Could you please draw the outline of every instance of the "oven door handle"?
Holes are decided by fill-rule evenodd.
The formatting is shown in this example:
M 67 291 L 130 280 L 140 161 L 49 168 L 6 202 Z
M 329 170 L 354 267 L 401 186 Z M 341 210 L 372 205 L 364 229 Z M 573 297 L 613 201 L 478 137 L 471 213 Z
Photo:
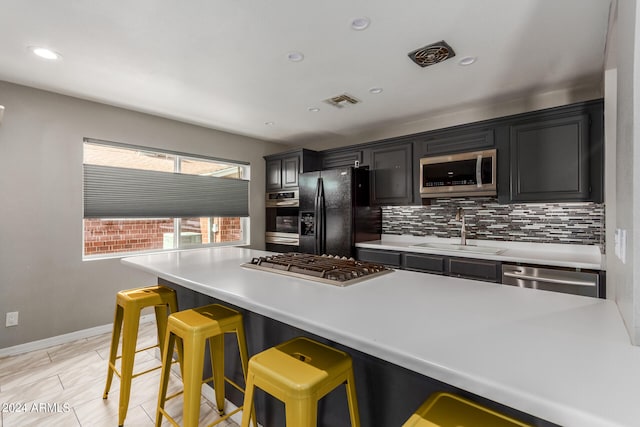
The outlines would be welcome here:
M 270 202 L 269 201 L 268 206 L 281 206 L 285 207 L 288 206 L 295 207 L 299 206 L 299 201 L 297 200 L 288 200 L 286 201 L 282 201 Z
M 281 244 L 292 245 L 296 245 L 300 244 L 298 239 L 278 238 L 270 238 L 268 243 Z
M 590 286 L 592 287 L 598 284 L 593 281 L 585 281 L 571 280 L 555 278 L 548 277 L 530 276 L 516 273 L 504 272 L 502 276 L 508 277 L 515 278 L 528 281 L 536 281 L 548 283 L 560 284 L 564 285 L 583 286 Z

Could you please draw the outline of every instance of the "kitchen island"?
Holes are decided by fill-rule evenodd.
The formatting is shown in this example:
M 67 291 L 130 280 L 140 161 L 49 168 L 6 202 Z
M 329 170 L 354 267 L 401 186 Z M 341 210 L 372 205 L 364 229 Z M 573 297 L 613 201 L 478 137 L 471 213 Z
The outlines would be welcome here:
M 400 270 L 346 287 L 340 287 L 244 268 L 240 265 L 268 252 L 228 247 L 138 256 L 123 259 L 123 263 L 195 292 L 217 299 L 304 331 L 415 373 L 553 423 L 565 426 L 635 426 L 640 421 L 640 348 L 631 345 L 616 304 L 612 301 L 418 273 Z M 358 392 L 398 395 L 404 390 L 373 390 L 357 376 Z M 407 392 L 406 400 L 420 402 L 429 396 L 415 396 Z

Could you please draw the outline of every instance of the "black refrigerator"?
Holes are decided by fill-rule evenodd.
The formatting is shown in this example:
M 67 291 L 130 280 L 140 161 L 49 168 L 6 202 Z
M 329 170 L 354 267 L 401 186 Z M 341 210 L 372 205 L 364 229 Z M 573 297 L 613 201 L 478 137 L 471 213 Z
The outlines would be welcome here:
M 354 257 L 355 243 L 365 241 L 381 239 L 381 208 L 369 206 L 369 169 L 348 167 L 299 174 L 299 218 L 300 224 L 299 251 L 303 253 L 335 255 L 350 257 Z

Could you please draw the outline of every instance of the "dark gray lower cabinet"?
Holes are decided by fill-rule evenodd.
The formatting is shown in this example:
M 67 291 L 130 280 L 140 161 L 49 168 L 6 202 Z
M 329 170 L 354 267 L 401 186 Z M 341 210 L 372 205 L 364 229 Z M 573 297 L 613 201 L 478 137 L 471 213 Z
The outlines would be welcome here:
M 497 261 L 481 260 L 466 258 L 448 258 L 448 271 L 450 276 L 493 282 L 501 282 L 501 263 Z
M 356 248 L 356 256 L 358 260 L 383 264 L 389 266 L 407 270 L 451 276 L 498 283 L 501 281 L 501 262 L 497 261 L 452 257 L 443 255 L 418 253 L 362 248 Z
M 369 249 L 361 248 L 356 248 L 356 259 L 369 262 L 377 263 L 393 267 L 401 267 L 401 252 L 382 250 Z
M 446 256 L 406 253 L 402 255 L 402 265 L 403 269 L 422 272 L 426 272 L 436 274 L 445 274 L 446 270 Z

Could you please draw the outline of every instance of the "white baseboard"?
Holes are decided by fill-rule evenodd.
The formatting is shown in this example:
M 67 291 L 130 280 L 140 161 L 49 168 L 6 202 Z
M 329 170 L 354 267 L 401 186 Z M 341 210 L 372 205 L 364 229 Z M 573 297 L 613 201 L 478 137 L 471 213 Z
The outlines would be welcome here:
M 81 339 L 112 332 L 113 324 L 109 324 L 103 325 L 66 334 L 56 336 L 40 340 L 14 346 L 0 349 L 0 357 L 4 357 L 17 355 L 37 350 L 45 349 L 54 346 L 69 343 Z M 155 314 L 148 314 L 140 317 L 140 323 L 155 321 Z

